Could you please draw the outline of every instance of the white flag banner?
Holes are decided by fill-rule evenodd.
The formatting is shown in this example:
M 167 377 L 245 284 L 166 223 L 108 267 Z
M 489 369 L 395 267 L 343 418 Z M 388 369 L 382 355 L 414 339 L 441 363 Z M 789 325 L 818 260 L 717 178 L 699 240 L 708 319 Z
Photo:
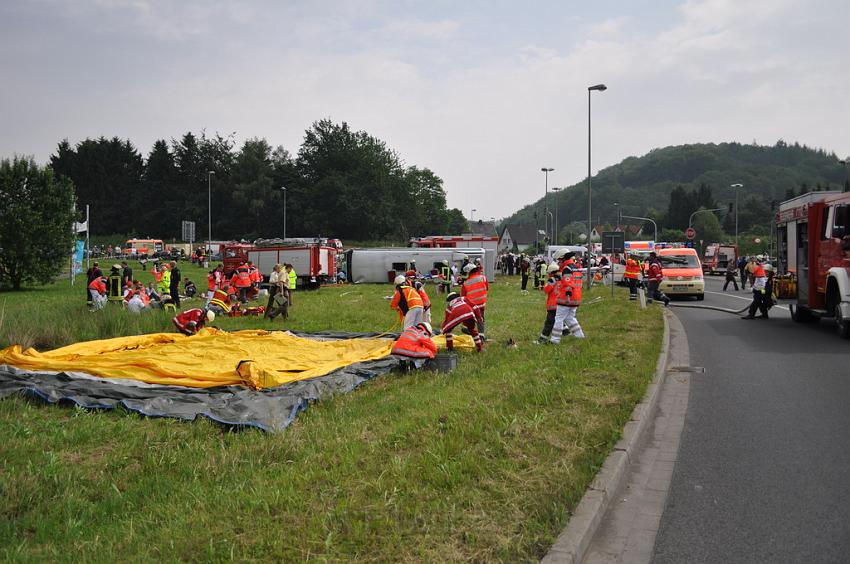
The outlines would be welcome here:
M 86 222 L 75 222 L 74 228 L 76 233 L 87 232 L 88 230 L 88 221 L 84 221 Z

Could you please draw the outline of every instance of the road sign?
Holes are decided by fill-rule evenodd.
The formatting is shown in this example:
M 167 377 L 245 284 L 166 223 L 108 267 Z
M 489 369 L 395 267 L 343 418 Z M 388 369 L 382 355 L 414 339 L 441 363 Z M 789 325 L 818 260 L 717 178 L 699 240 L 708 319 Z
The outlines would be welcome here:
M 618 231 L 612 232 L 602 232 L 602 253 L 607 253 L 611 254 L 616 253 L 624 253 L 624 232 Z
M 187 221 L 183 220 L 182 223 L 182 240 L 185 242 L 189 242 L 190 244 L 195 241 L 195 221 Z
M 690 240 L 694 239 L 696 235 L 696 232 L 694 228 L 690 227 L 688 227 L 685 233 L 687 238 Z

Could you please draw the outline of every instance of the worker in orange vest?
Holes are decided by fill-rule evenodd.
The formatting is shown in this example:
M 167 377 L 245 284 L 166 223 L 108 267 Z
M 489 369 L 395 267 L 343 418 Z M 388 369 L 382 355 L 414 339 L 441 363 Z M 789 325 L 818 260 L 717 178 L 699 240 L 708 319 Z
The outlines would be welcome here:
M 573 276 L 574 272 L 571 267 L 565 266 L 562 271 L 556 298 L 556 313 L 551 338 L 553 344 L 559 344 L 565 325 L 575 338 L 586 338 L 576 316 L 577 310 L 581 303 L 582 293 L 582 276 Z
M 408 284 L 406 277 L 402 275 L 398 275 L 394 280 L 396 288 L 390 305 L 392 309 L 397 310 L 402 320 L 403 326 L 403 330 L 423 322 L 423 316 L 424 310 L 422 299 L 419 294 L 413 287 Z
M 107 279 L 101 276 L 92 280 L 88 285 L 88 287 L 94 309 L 98 310 L 104 307 L 104 306 L 107 301 Z
M 412 286 L 419 294 L 423 304 L 423 320 L 430 324 L 431 322 L 431 303 L 430 298 L 426 291 L 424 283 L 420 280 L 417 280 L 417 272 L 414 270 L 408 270 L 405 275 L 408 280 L 408 284 Z
M 637 291 L 640 274 L 640 265 L 635 254 L 630 254 L 625 265 L 625 271 L 623 276 L 629 288 L 629 300 L 637 300 Z
M 416 368 L 420 368 L 429 359 L 435 358 L 437 352 L 437 348 L 431 337 L 433 331 L 431 325 L 425 321 L 405 329 L 394 343 L 390 354 L 401 356 L 411 361 Z
M 461 296 L 466 298 L 469 302 L 478 307 L 481 313 L 481 317 L 478 323 L 478 331 L 483 341 L 485 338 L 485 309 L 488 297 L 489 284 L 480 267 L 473 264 L 468 264 L 463 268 L 468 275 L 461 287 Z
M 540 335 L 534 343 L 539 344 L 548 343 L 554 327 L 557 308 L 558 287 L 561 279 L 561 274 L 559 265 L 554 262 L 547 267 L 548 278 L 543 290 L 547 297 L 546 302 L 547 315 Z
M 247 303 L 248 299 L 248 291 L 252 284 L 251 277 L 251 273 L 247 264 L 243 263 L 235 271 L 231 279 L 231 286 L 235 287 L 239 293 L 239 300 L 243 303 Z

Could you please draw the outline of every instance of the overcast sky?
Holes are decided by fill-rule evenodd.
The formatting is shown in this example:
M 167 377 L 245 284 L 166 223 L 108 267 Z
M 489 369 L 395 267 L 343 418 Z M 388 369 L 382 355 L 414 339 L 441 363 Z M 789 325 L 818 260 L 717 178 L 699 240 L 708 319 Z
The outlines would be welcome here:
M 256 135 L 296 153 L 307 127 L 326 117 L 369 132 L 397 150 L 407 164 L 428 167 L 444 179 L 450 205 L 478 218 L 502 217 L 544 195 L 543 167 L 551 167 L 549 187 L 578 183 L 587 173 L 587 86 L 605 82 L 609 90 L 593 94 L 593 171 L 670 144 L 734 141 L 772 145 L 780 137 L 850 156 L 850 4 L 847 0 L 657 0 L 516 2 L 496 1 L 311 1 L 1 0 L 0 17 L 0 158 L 22 153 L 44 163 L 63 137 L 74 144 L 87 137 L 128 137 L 146 157 L 156 138 L 178 138 L 186 132 L 235 133 L 237 142 Z

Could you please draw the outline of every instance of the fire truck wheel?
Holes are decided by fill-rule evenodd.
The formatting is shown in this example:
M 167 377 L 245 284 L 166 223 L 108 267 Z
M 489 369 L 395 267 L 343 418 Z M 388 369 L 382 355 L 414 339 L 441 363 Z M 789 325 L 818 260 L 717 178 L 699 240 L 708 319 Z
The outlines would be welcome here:
M 818 318 L 813 316 L 807 308 L 796 305 L 797 306 L 792 305 L 788 307 L 790 307 L 792 320 L 799 323 L 805 323 L 819 320 Z

